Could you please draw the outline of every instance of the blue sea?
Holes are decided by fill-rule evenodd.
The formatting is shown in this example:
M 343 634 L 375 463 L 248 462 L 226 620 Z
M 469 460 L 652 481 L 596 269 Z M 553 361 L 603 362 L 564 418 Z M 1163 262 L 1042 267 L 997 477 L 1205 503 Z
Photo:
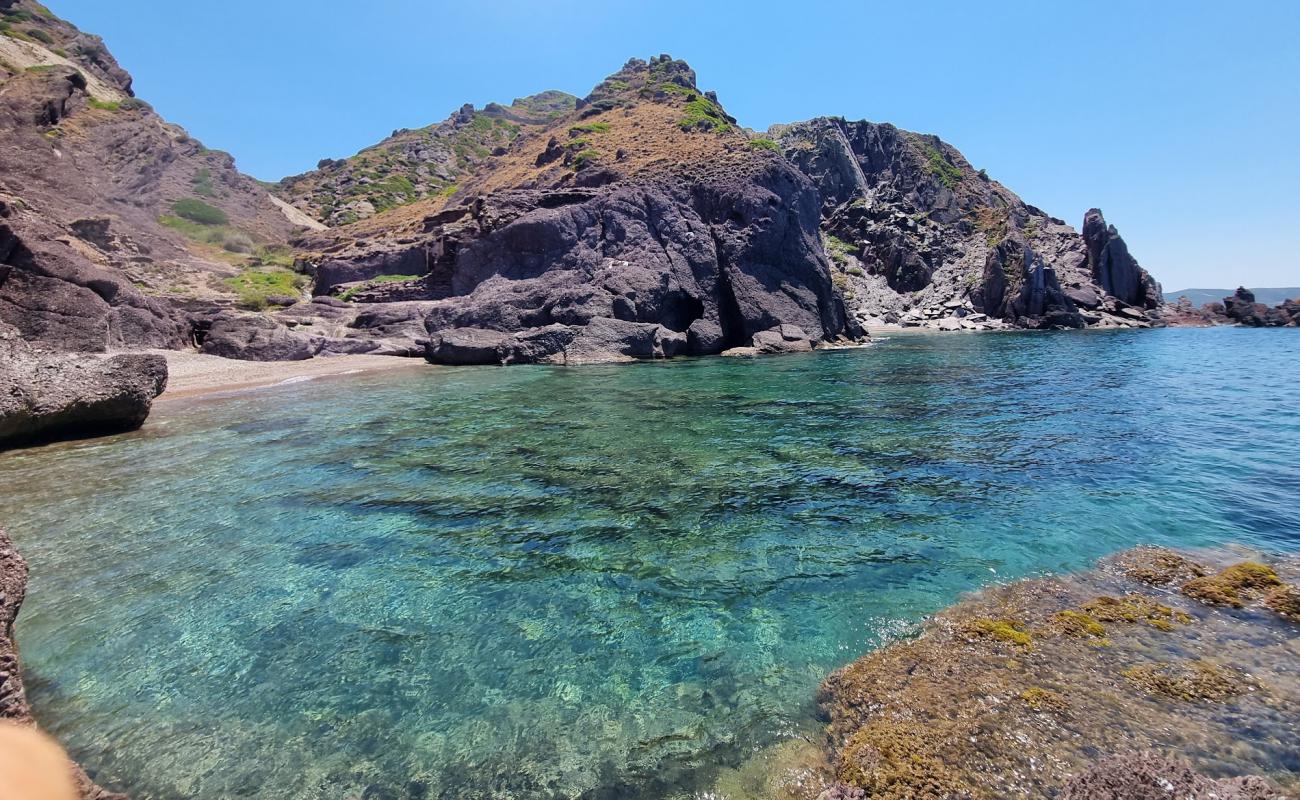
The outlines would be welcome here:
M 1098 557 L 1142 542 L 1198 547 L 1231 541 L 1270 551 L 1300 548 L 1300 330 L 1226 329 L 892 336 L 868 348 L 755 359 L 712 358 L 614 366 L 415 369 L 318 380 L 223 397 L 161 402 L 141 432 L 0 454 L 0 518 L 32 565 L 31 587 L 17 630 L 37 717 L 103 784 L 141 798 L 555 798 L 689 797 L 712 791 L 719 773 L 788 740 L 820 741 L 815 690 L 828 673 L 870 649 L 910 633 L 925 616 L 987 583 L 1086 567 Z

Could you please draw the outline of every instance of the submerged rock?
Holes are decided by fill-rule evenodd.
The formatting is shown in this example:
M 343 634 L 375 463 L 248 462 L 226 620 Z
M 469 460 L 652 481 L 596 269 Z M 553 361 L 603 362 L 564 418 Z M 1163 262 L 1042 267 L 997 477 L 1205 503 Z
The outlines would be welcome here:
M 1268 800 L 1284 798 L 1263 779 L 1253 776 L 1214 780 L 1195 771 L 1184 761 L 1149 751 L 1108 757 L 1072 778 L 1059 796 L 1060 800 L 1187 800 Z
M 1296 582 L 1300 577 L 1300 557 L 1228 563 L 1223 554 L 1190 555 L 1159 548 L 1140 548 L 1103 561 L 1099 568 L 1077 575 L 1019 582 L 985 590 L 931 618 L 919 637 L 877 650 L 833 674 L 824 684 L 820 700 L 829 718 L 828 737 L 841 797 L 852 786 L 878 798 L 941 798 L 1061 797 L 1076 800 L 1141 800 L 1158 797 L 1280 798 L 1300 785 L 1288 753 L 1300 720 L 1300 680 L 1294 671 Z M 1197 773 L 1252 776 L 1220 782 Z M 1167 760 L 1160 753 L 1178 753 L 1191 765 Z
M 14 635 L 14 625 L 25 596 L 28 574 L 28 566 L 4 530 L 0 528 L 0 721 L 10 721 L 21 725 L 34 726 L 35 722 L 26 698 Z M 78 796 L 84 800 L 125 800 L 126 796 L 109 792 L 94 784 L 86 774 L 76 765 L 69 763 L 68 767 L 72 774 Z
M 138 428 L 149 414 L 153 400 L 165 389 L 168 375 L 166 361 L 162 356 L 142 354 L 105 357 L 48 353 L 33 348 L 17 336 L 15 331 L 0 324 L 0 449 L 25 442 L 121 432 Z

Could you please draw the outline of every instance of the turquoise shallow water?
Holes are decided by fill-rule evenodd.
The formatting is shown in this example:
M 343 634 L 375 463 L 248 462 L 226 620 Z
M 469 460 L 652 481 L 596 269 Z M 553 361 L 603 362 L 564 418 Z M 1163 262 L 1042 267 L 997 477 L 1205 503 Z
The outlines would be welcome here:
M 0 517 L 32 564 L 33 576 L 19 631 L 33 701 L 41 720 L 106 784 L 144 798 L 657 797 L 705 790 L 716 771 L 789 736 L 817 736 L 813 693 L 824 675 L 983 583 L 1084 566 L 1096 557 L 1143 541 L 1201 546 L 1229 540 L 1278 551 L 1300 546 L 1299 331 L 1215 330 L 895 337 L 869 349 L 752 360 L 712 359 L 605 367 L 433 368 L 304 383 L 227 398 L 164 403 L 138 433 L 0 455 Z

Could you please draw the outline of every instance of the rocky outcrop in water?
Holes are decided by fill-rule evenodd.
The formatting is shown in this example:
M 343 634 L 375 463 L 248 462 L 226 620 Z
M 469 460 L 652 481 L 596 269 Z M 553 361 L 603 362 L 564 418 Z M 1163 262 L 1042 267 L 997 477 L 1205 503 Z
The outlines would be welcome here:
M 798 326 L 812 343 L 836 339 L 845 333 L 845 320 L 817 241 L 816 197 L 803 177 L 774 160 L 734 179 L 688 185 L 623 186 L 564 197 L 575 202 L 556 206 L 557 193 L 539 193 L 524 200 L 511 196 L 513 217 L 458 251 L 449 276 L 452 296 L 432 304 L 426 322 L 433 338 L 462 327 L 494 330 L 534 338 L 553 326 L 548 347 L 515 353 L 516 360 L 606 360 L 716 353 L 729 346 L 750 344 L 756 335 L 782 324 Z M 436 346 L 429 355 L 438 361 Z
M 1264 565 L 1227 552 L 1190 555 L 1158 548 L 1140 548 L 1106 560 L 1094 571 L 1059 578 L 1024 581 L 985 590 L 930 619 L 918 637 L 887 645 L 835 673 L 824 683 L 821 700 L 830 721 L 827 731 L 841 797 L 915 798 L 920 797 L 1063 797 L 1094 800 L 1162 798 L 1181 786 L 1189 797 L 1281 798 L 1298 786 L 1289 753 L 1300 716 L 1300 683 L 1293 668 L 1300 604 L 1300 558 L 1289 555 Z M 1185 756 L 1194 768 L 1252 777 L 1214 782 L 1173 761 L 1130 754 L 1142 750 Z M 1097 761 L 1097 753 L 1113 753 L 1119 758 Z M 1125 773 L 1138 757 L 1146 766 Z
M 164 390 L 167 380 L 166 359 L 157 355 L 122 355 L 107 357 L 50 353 L 33 349 L 11 329 L 0 323 L 0 449 L 28 442 L 119 432 L 138 428 L 148 416 L 153 400 Z
M 1283 796 L 1258 775 L 1215 780 L 1195 771 L 1184 761 L 1149 751 L 1107 757 L 1070 779 L 1059 796 L 1059 800 L 1170 800 L 1175 797 L 1190 800 L 1283 800 Z
M 1171 325 L 1185 326 L 1238 325 L 1249 327 L 1300 327 L 1300 298 L 1285 300 L 1273 307 L 1257 302 L 1254 293 L 1241 286 L 1232 295 L 1226 296 L 1221 303 L 1206 303 L 1196 309 L 1187 297 L 1179 297 L 1175 303 L 1167 304 L 1160 309 L 1162 319 Z
M 27 725 L 35 724 L 25 693 L 14 632 L 14 626 L 26 593 L 28 566 L 4 530 L 0 528 L 0 719 Z M 109 792 L 95 785 L 84 772 L 73 764 L 68 764 L 81 800 L 126 800 L 126 796 Z
M 1232 296 L 1223 299 L 1223 315 L 1233 322 L 1249 327 L 1293 327 L 1300 324 L 1300 298 L 1288 300 L 1272 308 L 1257 302 L 1253 293 L 1244 288 L 1238 288 Z

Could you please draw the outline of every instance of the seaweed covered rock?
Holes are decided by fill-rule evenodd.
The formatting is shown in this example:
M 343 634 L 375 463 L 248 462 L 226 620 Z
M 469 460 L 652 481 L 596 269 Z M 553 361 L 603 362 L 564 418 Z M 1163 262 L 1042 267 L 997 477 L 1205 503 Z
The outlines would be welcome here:
M 1174 797 L 1183 800 L 1285 800 L 1283 795 L 1257 775 L 1215 780 L 1195 771 L 1186 761 L 1166 756 L 1157 752 L 1147 751 L 1106 757 L 1070 779 L 1059 796 L 1059 800 L 1169 800 Z
M 0 324 L 0 449 L 28 442 L 121 432 L 138 428 L 149 414 L 153 400 L 165 389 L 168 375 L 165 358 L 157 355 L 122 355 L 107 357 L 44 352 L 31 347 L 12 329 Z
M 1268 596 L 1281 609 L 1291 608 L 1289 590 L 1300 575 L 1300 556 L 1231 563 L 1225 553 L 1186 554 L 1159 548 L 1143 548 L 1108 559 L 1091 571 L 1058 578 L 1027 580 L 984 590 L 929 619 L 920 635 L 876 650 L 828 677 L 820 693 L 836 781 L 874 798 L 945 798 L 1064 797 L 1113 800 L 1173 795 L 1144 794 L 1149 779 L 1188 789 L 1187 797 L 1214 797 L 1210 790 L 1239 791 L 1217 797 L 1281 797 L 1300 786 L 1285 749 L 1300 721 L 1300 681 L 1294 670 L 1295 622 L 1263 600 Z M 1200 580 L 1215 575 L 1244 594 L 1242 608 L 1226 615 L 1177 591 L 1177 583 Z M 1185 772 L 1153 757 L 1150 770 L 1129 784 L 1117 783 L 1116 761 L 1097 761 L 1097 753 L 1124 755 L 1137 749 L 1181 754 L 1191 761 Z M 1192 768 L 1252 777 L 1218 783 L 1197 775 Z
M 14 625 L 25 597 L 28 574 L 28 566 L 4 530 L 0 528 L 0 721 L 8 721 L 26 726 L 34 726 L 35 722 L 26 698 L 14 633 Z M 67 766 L 78 795 L 83 800 L 125 800 L 125 796 L 108 792 L 94 784 L 80 768 L 70 763 Z

